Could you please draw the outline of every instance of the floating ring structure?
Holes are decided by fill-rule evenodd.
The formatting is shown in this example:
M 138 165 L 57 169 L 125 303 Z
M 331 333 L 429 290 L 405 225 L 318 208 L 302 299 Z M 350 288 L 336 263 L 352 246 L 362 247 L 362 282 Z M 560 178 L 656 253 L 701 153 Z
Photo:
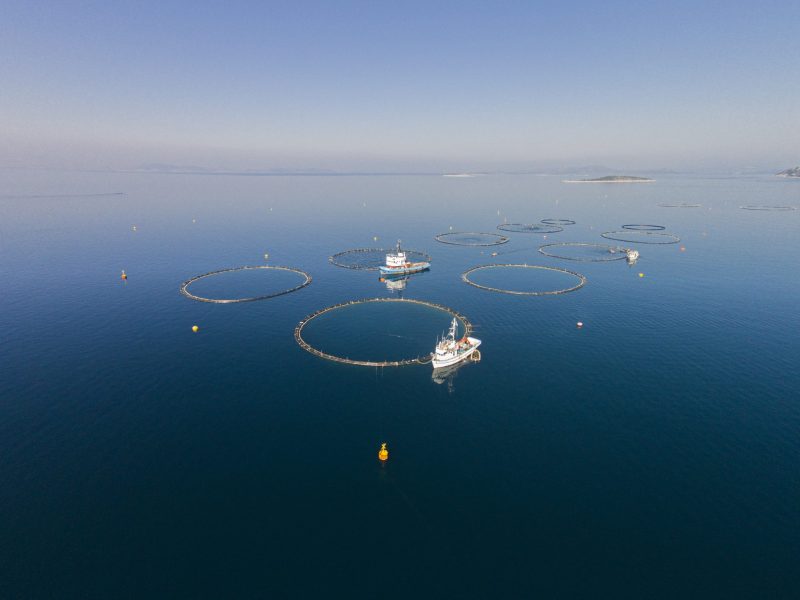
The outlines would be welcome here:
M 635 244 L 665 245 L 679 243 L 681 239 L 676 235 L 660 231 L 650 231 L 640 230 L 636 231 L 628 230 L 620 230 L 616 231 L 605 232 L 600 234 L 603 238 Z M 649 237 L 651 241 L 640 240 L 621 237 L 618 235 L 628 235 L 636 233 Z
M 473 267 L 463 272 L 461 276 L 462 281 L 470 285 L 481 289 L 498 293 L 526 296 L 533 296 L 556 295 L 563 294 L 575 291 L 583 287 L 587 282 L 587 278 L 582 274 L 562 268 L 537 265 L 519 264 L 488 264 Z M 469 275 L 474 272 L 494 268 L 514 268 L 537 269 L 559 272 L 576 277 L 580 282 L 573 287 L 555 290 L 531 292 L 511 290 L 487 286 L 476 283 L 469 279 Z
M 426 364 L 431 361 L 432 355 L 423 356 L 395 361 L 371 361 L 357 360 L 326 353 L 308 344 L 302 336 L 303 330 L 312 320 L 324 314 L 335 310 L 353 305 L 376 302 L 400 302 L 411 303 L 429 307 L 446 312 L 463 323 L 466 337 L 473 332 L 473 325 L 465 316 L 446 306 L 426 301 L 402 298 L 370 298 L 368 299 L 354 300 L 333 305 L 319 310 L 307 316 L 299 322 L 294 331 L 294 337 L 299 346 L 308 352 L 318 357 L 338 363 L 369 367 L 397 367 L 418 364 Z
M 657 206 L 668 208 L 699 208 L 703 206 L 700 204 L 684 203 L 661 203 Z
M 547 219 L 541 219 L 541 223 L 552 225 L 572 225 L 576 224 L 576 221 L 569 219 L 559 219 L 549 218 Z
M 562 232 L 564 228 L 553 224 L 533 224 L 511 223 L 504 223 L 497 226 L 497 229 L 508 232 L 523 233 L 540 233 L 544 234 Z
M 464 246 L 492 246 L 499 245 L 509 242 L 510 238 L 499 234 L 482 232 L 447 232 L 438 234 L 433 238 L 437 241 L 446 244 Z M 486 242 L 472 242 L 454 241 L 447 239 L 450 236 L 455 236 L 457 235 L 489 236 L 496 239 L 494 241 Z
M 779 206 L 757 205 L 746 205 L 738 207 L 743 210 L 758 211 L 793 211 L 798 209 L 793 206 Z
M 376 248 L 357 248 L 336 253 L 329 257 L 329 262 L 334 265 L 339 267 L 356 270 L 379 271 L 379 265 L 368 265 L 348 264 L 342 261 L 345 256 L 352 256 L 365 255 L 369 253 L 375 253 L 381 255 L 379 259 L 379 264 L 383 264 L 384 255 L 395 250 L 391 250 Z M 431 262 L 431 257 L 425 253 L 413 250 L 403 250 L 407 257 L 417 262 Z
M 225 304 L 258 301 L 276 297 L 294 292 L 310 284 L 313 278 L 307 273 L 299 269 L 291 267 L 261 265 L 259 266 L 246 266 L 229 268 L 218 270 L 195 276 L 183 282 L 180 287 L 180 293 L 193 300 L 210 303 Z M 298 274 L 304 279 L 300 284 L 292 288 L 269 294 L 255 297 L 232 299 L 222 299 L 208 298 L 192 294 L 188 289 L 191 284 L 201 279 L 229 272 L 248 270 L 254 270 L 256 269 L 288 271 Z
M 626 259 L 626 252 L 618 247 L 602 244 L 571 242 L 564 242 L 562 243 L 550 243 L 539 247 L 538 250 L 543 255 L 555 258 L 580 262 L 608 262 Z M 547 250 L 547 248 L 555 248 L 558 247 L 593 247 L 608 250 L 608 258 L 589 258 L 571 257 L 557 254 Z
M 622 229 L 633 231 L 661 231 L 665 230 L 665 226 L 661 225 L 651 224 L 626 224 L 621 226 Z

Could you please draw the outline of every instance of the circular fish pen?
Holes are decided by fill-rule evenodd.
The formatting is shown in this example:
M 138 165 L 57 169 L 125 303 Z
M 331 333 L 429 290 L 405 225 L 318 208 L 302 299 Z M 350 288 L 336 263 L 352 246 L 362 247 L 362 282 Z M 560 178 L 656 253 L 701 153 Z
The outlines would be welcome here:
M 576 224 L 576 221 L 569 219 L 559 219 L 549 218 L 547 219 L 541 219 L 541 223 L 552 225 L 562 226 L 567 225 L 572 225 Z
M 700 204 L 690 203 L 661 203 L 657 206 L 667 208 L 699 208 L 703 206 Z
M 347 250 L 334 254 L 329 257 L 329 262 L 338 267 L 356 270 L 378 271 L 380 266 L 384 265 L 386 254 L 395 251 L 394 249 L 390 250 L 377 248 L 361 248 Z M 419 251 L 403 249 L 409 262 L 431 262 L 431 257 L 425 253 Z
M 291 293 L 299 290 L 311 283 L 312 277 L 307 273 L 299 269 L 291 267 L 259 265 L 261 266 L 246 266 L 229 268 L 218 270 L 195 276 L 183 282 L 180 287 L 180 293 L 190 299 L 201 302 L 224 304 L 258 301 L 276 297 Z M 263 295 L 241 298 L 226 299 L 220 298 L 212 298 L 195 295 L 188 290 L 189 286 L 199 280 L 227 273 L 245 271 L 250 270 L 271 270 L 295 273 L 301 277 L 304 281 L 294 287 Z
M 628 230 L 630 229 L 600 233 L 601 237 L 612 240 L 635 244 L 666 245 L 680 243 L 680 238 L 676 235 L 662 231 L 642 230 Z
M 308 352 L 318 357 L 334 362 L 359 366 L 372 367 L 396 367 L 430 363 L 431 354 L 397 360 L 374 361 L 370 360 L 360 360 L 328 353 L 313 346 L 306 341 L 303 336 L 304 329 L 313 321 L 323 315 L 336 310 L 361 304 L 378 303 L 386 303 L 391 302 L 413 304 L 435 309 L 447 313 L 461 322 L 464 328 L 465 336 L 470 336 L 474 328 L 467 317 L 447 306 L 421 300 L 401 298 L 370 298 L 339 303 L 319 310 L 307 316 L 299 322 L 294 331 L 294 338 L 298 345 Z
M 756 211 L 793 211 L 798 209 L 793 206 L 780 206 L 758 205 L 746 205 L 738 207 L 743 210 Z
M 461 276 L 462 281 L 474 287 L 493 292 L 515 295 L 526 296 L 535 296 L 556 295 L 563 294 L 575 291 L 583 287 L 587 282 L 587 278 L 582 274 L 562 268 L 538 265 L 518 264 L 487 264 L 473 267 L 463 272 Z M 578 283 L 572 287 L 543 291 L 523 291 L 501 288 L 477 283 L 470 279 L 470 275 L 476 272 L 490 270 L 492 269 L 535 269 L 566 274 L 577 279 Z
M 497 226 L 497 229 L 508 232 L 519 233 L 539 233 L 544 234 L 562 232 L 564 228 L 554 224 L 544 224 L 544 222 L 540 224 L 505 223 Z
M 492 246 L 504 244 L 511 240 L 509 238 L 500 234 L 480 232 L 447 232 L 438 234 L 435 237 L 436 241 L 446 244 L 464 246 Z
M 608 262 L 626 259 L 626 252 L 624 248 L 602 244 L 569 242 L 546 244 L 539 247 L 538 251 L 542 254 L 549 257 L 580 262 Z M 568 255 L 558 253 L 558 248 L 575 248 L 585 252 L 585 256 Z
M 621 226 L 622 229 L 633 231 L 661 231 L 665 230 L 665 226 L 661 225 L 651 224 L 626 224 Z

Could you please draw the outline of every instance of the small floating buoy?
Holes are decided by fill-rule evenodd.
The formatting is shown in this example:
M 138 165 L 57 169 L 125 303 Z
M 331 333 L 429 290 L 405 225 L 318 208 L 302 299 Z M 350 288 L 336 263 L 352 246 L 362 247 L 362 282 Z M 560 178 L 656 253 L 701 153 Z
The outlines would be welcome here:
M 193 325 L 191 329 L 192 329 L 192 331 L 196 333 L 197 332 L 199 331 L 199 327 L 197 325 Z
M 681 246 L 680 249 L 681 252 L 684 252 L 686 250 L 685 246 Z
M 378 236 L 374 236 L 373 239 L 373 241 L 378 241 Z
M 637 275 L 641 278 L 645 277 L 644 276 L 644 273 L 641 273 L 641 272 Z
M 449 226 L 449 230 L 451 231 L 453 230 L 453 226 Z
M 578 328 L 582 328 L 584 324 L 584 323 L 579 321 L 579 322 L 576 323 L 576 324 Z
M 269 254 L 267 253 L 264 254 L 264 259 L 265 261 L 268 260 L 269 256 Z
M 378 457 L 380 461 L 386 461 L 388 458 L 389 454 L 387 449 L 387 445 L 386 443 L 382 443 L 380 449 L 378 453 Z
M 121 275 L 121 279 L 123 280 L 127 280 L 127 275 L 125 271 L 123 270 L 122 269 Z
M 132 227 L 132 231 L 135 231 L 133 232 L 137 231 L 137 228 L 134 224 Z
M 193 224 L 196 223 L 196 219 L 192 219 L 192 222 Z

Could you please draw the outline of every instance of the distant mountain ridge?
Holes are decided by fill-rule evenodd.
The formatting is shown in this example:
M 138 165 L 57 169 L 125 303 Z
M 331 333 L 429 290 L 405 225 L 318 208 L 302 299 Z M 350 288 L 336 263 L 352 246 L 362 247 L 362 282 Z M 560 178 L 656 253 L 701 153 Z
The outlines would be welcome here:
M 777 176 L 786 177 L 800 178 L 800 166 L 787 169 L 776 174 Z

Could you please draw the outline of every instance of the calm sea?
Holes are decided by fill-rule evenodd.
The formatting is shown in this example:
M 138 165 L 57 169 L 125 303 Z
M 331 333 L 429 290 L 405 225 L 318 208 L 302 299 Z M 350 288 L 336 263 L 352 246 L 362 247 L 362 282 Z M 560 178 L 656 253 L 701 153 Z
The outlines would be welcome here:
M 3 171 L 0 175 L 0 595 L 7 598 L 224 597 L 653 597 L 788 598 L 800 595 L 800 278 L 800 212 L 740 211 L 745 204 L 800 205 L 800 182 L 770 177 L 663 176 L 649 185 L 568 185 L 555 176 L 491 176 L 468 178 L 417 176 L 265 177 Z M 430 365 L 390 369 L 361 368 L 324 361 L 297 347 L 292 332 L 300 318 L 327 305 L 367 297 L 404 297 L 446 304 L 469 317 L 482 341 L 482 359 L 434 382 Z M 387 303 L 331 312 L 308 327 L 308 339 L 327 351 L 365 359 L 399 358 L 430 352 L 449 315 L 420 307 Z M 195 302 L 179 294 L 180 282 L 194 275 L 227 267 L 262 264 L 294 266 L 312 274 L 313 284 L 295 293 L 260 302 L 224 305 Z M 586 287 L 564 296 L 522 297 L 492 293 L 461 283 L 462 270 L 487 263 L 523 263 L 568 268 L 587 276 Z M 642 253 L 638 264 L 573 262 L 542 256 L 536 248 L 552 241 L 607 243 L 599 233 L 638 223 L 663 225 L 682 240 L 674 245 L 633 245 Z M 432 270 L 409 279 L 404 290 L 389 290 L 375 272 L 344 270 L 328 263 L 330 254 L 351 248 L 388 247 L 398 240 L 432 256 Z M 500 222 L 535 223 L 547 218 L 576 220 L 557 234 L 506 233 L 511 242 L 498 247 L 460 247 L 437 243 L 435 234 L 452 231 L 494 232 Z M 258 270 L 198 282 L 193 291 L 232 297 L 267 293 L 298 284 L 292 275 Z M 533 270 L 476 273 L 476 282 L 515 289 L 551 289 L 575 284 L 568 275 Z M 391 458 L 380 465 L 376 451 L 387 441 Z M 699 208 L 661 208 L 676 203 L 702 204 Z

